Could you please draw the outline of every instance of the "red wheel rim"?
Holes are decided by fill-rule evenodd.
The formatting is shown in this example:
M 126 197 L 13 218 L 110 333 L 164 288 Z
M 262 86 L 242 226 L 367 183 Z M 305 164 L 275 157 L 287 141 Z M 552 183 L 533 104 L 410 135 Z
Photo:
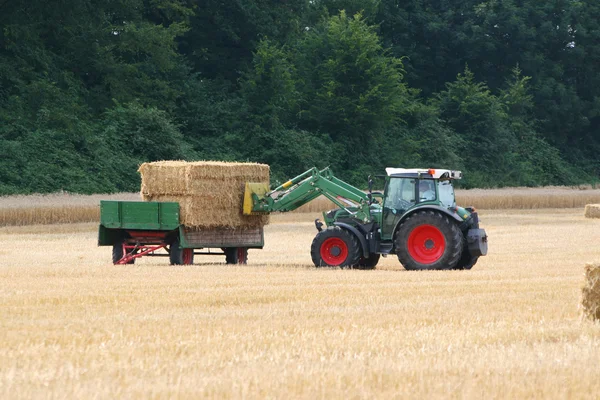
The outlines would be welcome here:
M 436 227 L 432 225 L 421 225 L 413 229 L 408 238 L 408 251 L 412 258 L 417 262 L 423 264 L 431 264 L 439 260 L 442 256 L 445 250 L 446 246 L 445 238 L 441 231 Z
M 184 265 L 188 265 L 192 264 L 193 256 L 194 249 L 188 248 L 184 249 L 182 249 L 182 260 Z
M 348 248 L 346 242 L 339 238 L 333 237 L 325 240 L 322 244 L 320 250 L 320 254 L 323 261 L 327 264 L 331 266 L 337 266 L 342 264 L 346 259 L 348 255 Z

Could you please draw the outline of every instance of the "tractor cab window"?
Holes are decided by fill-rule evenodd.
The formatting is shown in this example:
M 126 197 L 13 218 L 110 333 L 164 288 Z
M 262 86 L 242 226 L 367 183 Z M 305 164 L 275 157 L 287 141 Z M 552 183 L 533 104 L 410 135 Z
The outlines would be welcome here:
M 436 200 L 435 182 L 430 179 L 421 179 L 419 182 L 419 201 L 421 202 L 428 201 Z
M 382 238 L 389 239 L 392 237 L 394 228 L 404 213 L 411 207 L 415 205 L 416 201 L 416 180 L 411 178 L 392 178 L 389 179 L 385 193 L 382 224 Z
M 385 207 L 402 212 L 406 210 L 415 204 L 415 180 L 407 178 L 392 178 L 389 182 L 386 193 L 385 203 Z
M 438 181 L 438 188 L 439 198 L 440 202 L 443 207 L 456 207 L 455 195 L 452 183 L 448 180 L 443 181 Z

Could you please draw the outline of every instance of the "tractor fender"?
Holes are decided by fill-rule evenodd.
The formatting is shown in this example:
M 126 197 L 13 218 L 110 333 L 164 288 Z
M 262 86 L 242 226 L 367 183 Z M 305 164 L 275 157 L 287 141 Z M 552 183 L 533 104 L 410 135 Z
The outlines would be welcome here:
M 432 205 L 425 205 L 418 207 L 414 208 L 401 217 L 401 219 L 397 222 L 393 232 L 396 233 L 398 228 L 404 221 L 408 217 L 416 212 L 426 210 L 430 210 L 434 211 L 439 212 L 448 216 L 455 220 L 458 224 L 464 221 L 458 214 L 452 212 L 446 208 L 438 206 Z
M 358 229 L 346 223 L 340 222 L 334 222 L 333 225 L 347 230 L 351 232 L 357 237 L 360 242 L 362 249 L 362 253 L 365 258 L 368 258 L 370 253 L 367 241 L 365 235 L 361 234 Z

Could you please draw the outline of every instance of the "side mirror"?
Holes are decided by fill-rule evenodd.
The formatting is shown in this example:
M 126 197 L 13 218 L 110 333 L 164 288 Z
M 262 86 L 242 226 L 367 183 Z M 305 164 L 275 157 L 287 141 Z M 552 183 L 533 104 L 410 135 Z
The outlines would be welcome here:
M 372 191 L 373 182 L 372 177 L 370 174 L 368 177 L 368 188 L 370 194 Z

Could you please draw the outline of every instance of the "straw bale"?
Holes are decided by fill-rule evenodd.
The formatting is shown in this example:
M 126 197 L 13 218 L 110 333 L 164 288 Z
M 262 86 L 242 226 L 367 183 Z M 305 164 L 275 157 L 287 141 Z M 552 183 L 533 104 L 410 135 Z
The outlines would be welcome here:
M 269 223 L 269 215 L 256 215 L 244 216 L 242 210 L 242 204 L 239 202 L 233 204 L 229 202 L 223 202 L 218 199 L 211 196 L 188 196 L 160 195 L 150 196 L 146 195 L 144 200 L 148 201 L 171 202 L 178 202 L 180 205 L 180 221 L 186 226 L 192 228 L 252 228 L 261 227 Z
M 587 204 L 585 207 L 585 214 L 584 214 L 586 218 L 600 218 L 600 204 Z
M 265 164 L 251 163 L 223 162 L 217 161 L 203 161 L 199 162 L 189 162 L 187 171 L 191 178 L 196 179 L 221 179 L 238 178 L 242 179 L 262 177 L 266 179 L 269 175 L 269 166 Z
M 186 168 L 188 163 L 184 161 L 158 161 L 160 162 L 144 163 L 139 167 L 138 171 L 141 175 L 142 179 L 141 190 L 142 196 L 145 194 L 187 194 Z
M 582 306 L 584 316 L 593 320 L 600 320 L 600 262 L 596 263 L 588 263 L 585 268 L 585 284 L 582 290 L 581 306 Z
M 142 198 L 147 201 L 174 201 L 180 203 L 180 221 L 189 228 L 213 228 L 217 227 L 234 228 L 251 228 L 260 227 L 268 223 L 269 219 L 268 215 L 260 215 L 244 216 L 242 212 L 244 190 L 246 182 L 256 182 L 269 183 L 269 166 L 264 164 L 246 163 L 234 163 L 210 161 L 194 162 L 169 161 L 156 163 L 144 163 L 139 170 L 142 175 Z

